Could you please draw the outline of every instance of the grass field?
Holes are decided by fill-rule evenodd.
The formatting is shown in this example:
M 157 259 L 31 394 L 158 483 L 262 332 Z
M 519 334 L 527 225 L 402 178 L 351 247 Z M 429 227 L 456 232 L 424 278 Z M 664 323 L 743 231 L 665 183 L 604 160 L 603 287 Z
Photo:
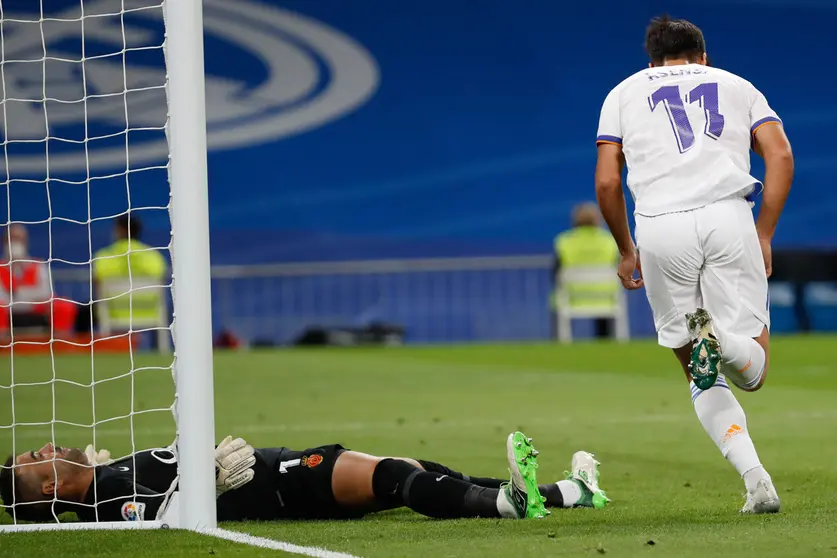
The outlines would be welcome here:
M 303 522 L 227 524 L 223 527 L 274 539 L 368 556 L 392 557 L 497 556 L 736 556 L 837 556 L 837 377 L 833 358 L 837 337 L 801 337 L 774 340 L 769 383 L 757 394 L 740 394 L 755 442 L 784 502 L 782 515 L 743 517 L 736 513 L 743 503 L 743 484 L 706 435 L 692 412 L 687 386 L 672 356 L 652 343 L 489 346 L 224 353 L 216 356 L 216 437 L 230 433 L 243 436 L 254 445 L 305 447 L 335 442 L 370 453 L 433 459 L 473 475 L 504 475 L 504 437 L 516 428 L 532 436 L 541 452 L 540 480 L 559 479 L 575 449 L 593 450 L 602 461 L 602 485 L 614 501 L 606 510 L 557 510 L 545 521 L 429 520 L 408 511 L 395 511 L 350 522 Z M 137 374 L 120 378 L 131 366 L 126 356 L 96 358 L 60 357 L 54 370 L 49 359 L 19 358 L 14 361 L 15 382 L 37 382 L 56 378 L 83 383 L 111 378 L 92 389 L 65 383 L 50 385 L 16 388 L 14 412 L 17 422 L 58 420 L 91 423 L 94 397 L 96 420 L 150 409 L 167 407 L 172 401 L 172 382 L 164 360 L 149 355 L 136 359 Z M 280 553 L 173 531 L 0 535 L 0 557 L 43 556 L 54 549 L 64 556 L 110 556 L 129 553 L 132 557 L 229 556 L 276 556 Z M 136 447 L 164 445 L 172 440 L 173 420 L 166 410 L 133 416 Z M 97 444 L 118 454 L 130 451 L 129 417 L 104 424 L 97 429 Z M 17 450 L 42 445 L 51 430 L 27 425 L 16 430 Z M 83 445 L 91 441 L 88 428 L 56 426 L 59 445 Z M 10 424 L 12 407 L 9 390 L 0 390 L 0 424 Z M 11 452 L 12 438 L 9 429 L 0 429 L 0 458 Z M 0 384 L 9 384 L 8 364 L 0 373 Z

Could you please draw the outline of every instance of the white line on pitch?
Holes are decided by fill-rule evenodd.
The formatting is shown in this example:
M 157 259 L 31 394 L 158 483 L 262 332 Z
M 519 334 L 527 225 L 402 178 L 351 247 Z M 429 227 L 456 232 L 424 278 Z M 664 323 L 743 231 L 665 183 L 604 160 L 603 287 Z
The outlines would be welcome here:
M 303 555 L 318 558 L 357 558 L 356 556 L 345 553 L 332 551 L 318 547 L 302 546 L 266 538 L 218 528 L 219 529 L 207 529 L 198 531 L 199 533 L 234 542 L 262 548 L 283 551 L 289 553 Z

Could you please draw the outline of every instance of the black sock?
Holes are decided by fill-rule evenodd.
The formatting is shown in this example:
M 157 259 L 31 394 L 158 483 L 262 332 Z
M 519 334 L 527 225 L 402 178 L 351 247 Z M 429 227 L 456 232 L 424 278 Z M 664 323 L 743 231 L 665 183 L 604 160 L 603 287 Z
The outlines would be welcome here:
M 549 508 L 560 508 L 564 507 L 564 503 L 563 496 L 557 484 L 555 483 L 551 483 L 539 485 L 539 493 L 546 498 L 545 506 Z
M 499 489 L 504 484 L 509 482 L 509 479 L 505 479 L 505 480 L 487 477 L 468 477 L 468 481 L 475 485 L 488 488 Z
M 499 479 L 484 477 L 472 477 L 453 470 L 441 464 L 430 461 L 418 460 L 425 471 L 437 473 L 449 476 L 456 479 L 463 480 L 472 484 L 482 487 L 499 489 L 501 485 L 509 481 Z
M 496 489 L 480 487 L 445 474 L 424 471 L 413 466 L 406 462 L 394 459 L 384 459 L 377 465 L 373 475 L 373 491 L 380 502 L 388 507 L 402 505 L 426 516 L 437 518 L 494 517 L 500 517 L 496 504 L 498 493 Z
M 443 465 L 436 462 L 423 460 L 417 460 L 418 462 L 426 472 L 436 473 L 449 476 L 449 477 L 460 480 L 465 480 L 466 482 L 470 482 L 469 477 L 459 472 L 453 470 Z

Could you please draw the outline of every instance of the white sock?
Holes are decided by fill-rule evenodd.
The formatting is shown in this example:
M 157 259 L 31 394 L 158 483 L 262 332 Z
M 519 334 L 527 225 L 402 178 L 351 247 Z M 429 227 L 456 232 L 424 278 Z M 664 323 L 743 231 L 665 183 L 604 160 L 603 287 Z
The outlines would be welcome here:
M 717 330 L 716 334 L 721 347 L 722 358 L 724 362 L 723 373 L 739 387 L 746 390 L 755 387 L 760 381 L 765 368 L 766 356 L 763 348 L 752 338 L 746 336 L 729 333 Z
M 507 490 L 502 487 L 499 491 L 496 502 L 498 511 L 501 517 L 504 518 L 519 519 L 520 517 L 515 507 L 510 500 L 507 494 Z
M 690 385 L 695 412 L 705 430 L 724 456 L 735 468 L 745 481 L 748 491 L 754 489 L 758 480 L 769 477 L 761 464 L 752 440 L 747 429 L 746 418 L 744 411 L 730 389 L 723 376 L 719 375 L 714 386 L 704 391 L 699 390 L 692 381 Z
M 580 486 L 576 481 L 568 480 L 561 480 L 556 483 L 561 493 L 563 500 L 563 508 L 571 508 L 582 498 L 582 492 Z

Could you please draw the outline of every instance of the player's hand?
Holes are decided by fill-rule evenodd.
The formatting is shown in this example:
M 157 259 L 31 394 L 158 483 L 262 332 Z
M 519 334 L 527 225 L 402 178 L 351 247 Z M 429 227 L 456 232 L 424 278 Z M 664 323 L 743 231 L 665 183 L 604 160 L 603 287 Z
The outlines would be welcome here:
M 766 275 L 769 278 L 772 274 L 772 254 L 771 239 L 763 237 L 759 237 L 759 241 L 763 257 L 765 267 Z
M 229 435 L 215 448 L 216 493 L 216 497 L 228 491 L 237 489 L 251 481 L 255 475 L 252 467 L 256 461 L 254 448 L 241 438 L 234 439 Z
M 88 444 L 85 449 L 84 452 L 90 465 L 103 465 L 111 462 L 111 455 L 109 451 L 105 449 L 102 449 L 98 451 L 95 450 L 92 444 Z
M 642 277 L 641 264 L 638 253 L 635 249 L 625 254 L 621 255 L 619 264 L 617 274 L 624 288 L 628 290 L 635 290 L 643 287 L 644 283 Z M 633 278 L 636 272 L 637 277 Z

